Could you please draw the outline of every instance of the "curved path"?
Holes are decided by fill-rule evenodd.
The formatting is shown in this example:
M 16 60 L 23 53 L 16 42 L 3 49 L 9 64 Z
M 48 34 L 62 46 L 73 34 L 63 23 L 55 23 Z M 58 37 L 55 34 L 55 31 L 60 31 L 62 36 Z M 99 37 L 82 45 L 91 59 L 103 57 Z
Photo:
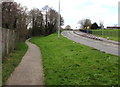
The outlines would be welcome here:
M 66 31 L 62 32 L 62 34 L 63 36 L 68 38 L 69 39 L 82 44 L 89 46 L 104 52 L 115 55 L 120 56 L 118 47 L 120 47 L 120 46 L 119 46 L 115 44 L 109 43 L 102 41 L 95 40 L 80 36 L 74 33 L 72 32 L 74 31 Z
M 26 43 L 29 47 L 29 48 L 22 60 L 19 65 L 12 74 L 6 83 L 6 85 L 44 85 L 44 78 L 43 69 L 41 56 L 39 48 L 35 45 L 31 43 L 27 40 Z

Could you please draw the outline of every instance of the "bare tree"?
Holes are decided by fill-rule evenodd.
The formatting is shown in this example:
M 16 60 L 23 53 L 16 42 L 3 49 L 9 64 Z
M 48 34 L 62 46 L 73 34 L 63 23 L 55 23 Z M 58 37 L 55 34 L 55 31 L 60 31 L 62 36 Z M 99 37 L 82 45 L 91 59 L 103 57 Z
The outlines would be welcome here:
M 3 2 L 2 5 L 2 27 L 5 28 L 13 29 L 16 28 L 16 24 L 15 23 L 17 20 L 17 3 L 9 2 Z
M 32 26 L 32 34 L 33 36 L 37 35 L 41 35 L 43 31 L 43 28 L 44 24 L 42 11 L 38 10 L 40 9 L 35 8 L 31 10 L 30 13 L 31 20 Z
M 99 21 L 101 22 L 99 24 L 101 29 L 104 29 L 104 25 L 103 21 Z
M 58 13 L 53 9 L 50 9 L 48 13 L 48 24 L 49 30 L 48 28 L 49 34 L 53 33 L 57 31 L 57 25 L 56 27 L 58 20 L 57 22 L 58 17 Z
M 71 27 L 72 26 L 68 25 L 64 28 L 67 29 L 71 29 Z
M 25 7 L 20 7 L 21 10 L 18 18 L 18 22 L 17 26 L 18 24 L 17 28 L 19 31 L 21 39 L 22 38 L 26 37 L 27 35 L 27 8 Z
M 48 35 L 48 12 L 50 9 L 51 8 L 47 5 L 42 8 L 45 13 L 45 18 L 44 22 L 45 26 L 45 35 Z
M 59 16 L 58 12 L 52 8 L 48 7 L 50 6 L 47 6 L 43 7 L 43 9 L 46 13 L 44 23 L 45 21 L 45 25 L 46 35 L 48 35 L 57 31 L 58 26 L 58 22 L 57 19 L 58 21 L 58 16 Z M 64 20 L 63 17 L 60 16 L 60 25 L 63 25 L 64 24 Z
M 78 24 L 80 24 L 83 29 L 88 29 L 86 28 L 91 26 L 91 20 L 89 19 L 84 19 L 78 22 Z
M 3 2 L 2 5 L 2 27 L 8 29 L 14 29 L 18 32 L 20 37 L 22 38 L 20 39 L 25 39 L 27 30 L 26 20 L 27 14 L 27 8 L 25 7 L 20 6 L 22 5 L 15 3 L 17 2 Z

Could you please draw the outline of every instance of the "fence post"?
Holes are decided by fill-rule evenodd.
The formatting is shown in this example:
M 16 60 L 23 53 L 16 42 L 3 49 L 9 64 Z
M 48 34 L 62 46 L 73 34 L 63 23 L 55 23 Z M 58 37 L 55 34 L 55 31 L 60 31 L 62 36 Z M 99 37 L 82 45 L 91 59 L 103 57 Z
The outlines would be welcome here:
M 7 55 L 9 53 L 8 49 L 9 51 L 9 29 L 7 29 L 7 31 L 6 35 L 7 33 L 6 38 L 6 50 L 7 54 L 6 52 Z
M 15 34 L 14 36 L 15 32 L 13 29 L 13 34 L 12 43 L 13 45 L 12 50 L 14 50 L 15 44 Z
M 2 55 L 3 51 L 2 50 L 2 3 L 0 1 L 0 87 L 2 86 Z
M 0 26 L 0 61 L 2 61 L 2 28 Z
M 2 86 L 2 28 L 0 26 L 0 86 Z

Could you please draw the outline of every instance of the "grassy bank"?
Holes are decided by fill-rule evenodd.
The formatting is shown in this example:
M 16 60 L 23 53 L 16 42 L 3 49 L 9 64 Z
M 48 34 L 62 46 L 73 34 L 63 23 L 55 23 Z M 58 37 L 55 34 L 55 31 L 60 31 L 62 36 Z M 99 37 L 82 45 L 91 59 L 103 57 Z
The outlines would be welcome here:
M 103 52 L 101 52 L 93 48 L 76 43 L 61 36 L 61 37 L 58 41 L 57 34 L 52 34 L 52 35 L 45 37 L 35 37 L 31 39 L 31 43 L 32 42 L 36 44 L 40 47 L 42 53 L 44 70 L 45 76 L 45 84 L 48 85 L 117 85 L 118 83 L 118 57 L 113 55 L 107 54 Z
M 109 37 L 109 39 L 113 40 L 118 41 L 120 42 L 120 30 L 116 29 L 101 29 L 97 30 L 92 30 L 94 35 L 95 35 L 106 38 Z
M 27 46 L 24 42 L 21 42 L 16 49 L 17 50 L 15 50 L 7 56 L 6 57 L 4 61 L 3 59 L 2 67 L 3 71 L 2 69 L 2 81 L 3 85 L 4 85 L 6 81 L 14 70 L 18 65 L 20 62 L 22 58 L 26 52 L 28 47 Z

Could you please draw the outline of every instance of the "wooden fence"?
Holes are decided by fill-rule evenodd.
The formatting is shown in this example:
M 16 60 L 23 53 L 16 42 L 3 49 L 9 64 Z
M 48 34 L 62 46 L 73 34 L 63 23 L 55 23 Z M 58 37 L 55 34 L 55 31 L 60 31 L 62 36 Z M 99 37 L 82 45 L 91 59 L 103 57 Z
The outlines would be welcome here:
M 2 32 L 2 37 L 0 38 L 1 40 L 1 44 L 2 48 L 1 46 L 2 50 L 2 58 L 3 58 L 9 53 L 14 50 L 17 45 L 19 41 L 19 37 L 18 33 L 14 30 L 10 29 L 6 29 L 0 28 L 1 29 L 0 32 Z

